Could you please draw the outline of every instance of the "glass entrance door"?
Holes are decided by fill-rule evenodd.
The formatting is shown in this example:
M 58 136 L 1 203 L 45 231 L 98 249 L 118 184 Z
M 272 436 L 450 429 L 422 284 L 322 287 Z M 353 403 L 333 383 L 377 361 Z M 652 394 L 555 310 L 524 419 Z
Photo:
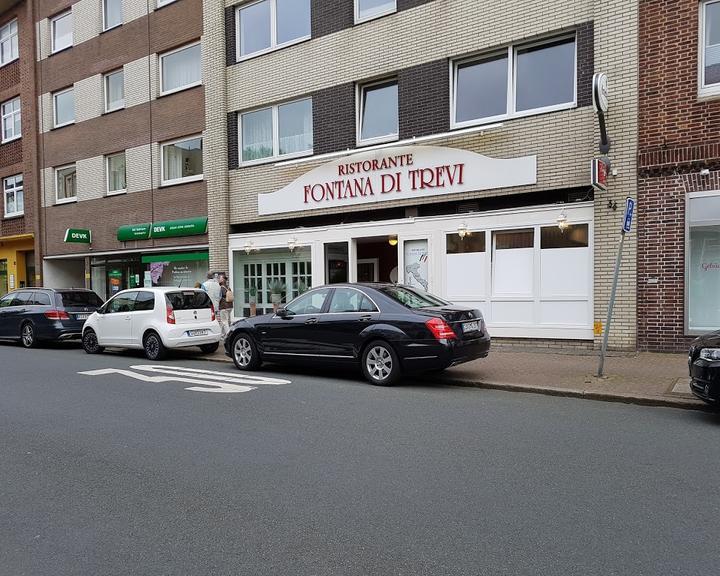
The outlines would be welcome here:
M 2 296 L 8 292 L 8 283 L 7 264 L 7 260 L 1 258 L 0 263 L 0 296 Z

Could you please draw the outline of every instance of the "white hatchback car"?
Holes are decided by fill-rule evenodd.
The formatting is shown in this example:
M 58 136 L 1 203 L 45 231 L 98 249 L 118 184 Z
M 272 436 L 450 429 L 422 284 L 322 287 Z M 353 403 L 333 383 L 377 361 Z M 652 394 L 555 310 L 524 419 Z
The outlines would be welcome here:
M 147 358 L 151 360 L 161 360 L 169 349 L 197 346 L 204 352 L 211 353 L 218 349 L 221 333 L 212 302 L 206 293 L 199 289 L 159 288 L 139 288 L 119 292 L 86 320 L 82 330 L 82 341 L 85 351 L 90 354 L 101 353 L 105 347 L 115 347 L 144 350 Z

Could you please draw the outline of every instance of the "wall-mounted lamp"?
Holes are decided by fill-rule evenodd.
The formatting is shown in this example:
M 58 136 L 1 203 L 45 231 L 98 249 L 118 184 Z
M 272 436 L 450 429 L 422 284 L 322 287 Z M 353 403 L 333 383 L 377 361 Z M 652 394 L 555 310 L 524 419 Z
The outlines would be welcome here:
M 391 236 L 388 238 L 388 242 L 390 246 L 397 246 L 398 242 L 398 240 L 397 236 Z
M 245 251 L 248 256 L 251 252 L 254 252 L 258 250 L 255 246 L 254 242 L 249 241 L 245 243 L 244 248 Z
M 293 236 L 288 241 L 288 247 L 290 251 L 290 252 L 294 252 L 294 250 L 299 246 L 297 237 Z
M 557 225 L 560 231 L 563 232 L 569 227 L 567 216 L 565 212 L 563 210 L 557 219 Z
M 458 230 L 458 234 L 460 238 L 460 239 L 464 239 L 469 233 L 467 226 L 465 222 L 464 222 L 459 225 Z

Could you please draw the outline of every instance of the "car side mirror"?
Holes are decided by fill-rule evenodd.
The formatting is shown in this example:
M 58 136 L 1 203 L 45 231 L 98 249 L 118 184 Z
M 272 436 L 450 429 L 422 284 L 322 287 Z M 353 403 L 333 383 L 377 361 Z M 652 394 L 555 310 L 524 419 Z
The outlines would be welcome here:
M 276 311 L 276 315 L 278 318 L 285 319 L 289 318 L 292 314 L 285 308 L 280 308 Z

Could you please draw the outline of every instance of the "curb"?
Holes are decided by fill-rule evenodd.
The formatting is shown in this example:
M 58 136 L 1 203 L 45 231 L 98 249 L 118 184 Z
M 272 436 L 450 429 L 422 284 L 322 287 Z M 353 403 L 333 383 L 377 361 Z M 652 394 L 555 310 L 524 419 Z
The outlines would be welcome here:
M 445 377 L 438 383 L 444 386 L 466 387 L 535 394 L 608 402 L 659 407 L 665 407 L 695 410 L 707 412 L 714 412 L 713 408 L 698 400 L 690 398 L 677 398 L 666 396 L 643 396 L 635 394 L 626 394 L 541 386 L 530 386 L 518 384 L 495 382 L 485 382 L 459 378 Z M 203 356 L 196 358 L 205 361 L 232 363 L 232 359 L 224 355 L 219 356 Z

